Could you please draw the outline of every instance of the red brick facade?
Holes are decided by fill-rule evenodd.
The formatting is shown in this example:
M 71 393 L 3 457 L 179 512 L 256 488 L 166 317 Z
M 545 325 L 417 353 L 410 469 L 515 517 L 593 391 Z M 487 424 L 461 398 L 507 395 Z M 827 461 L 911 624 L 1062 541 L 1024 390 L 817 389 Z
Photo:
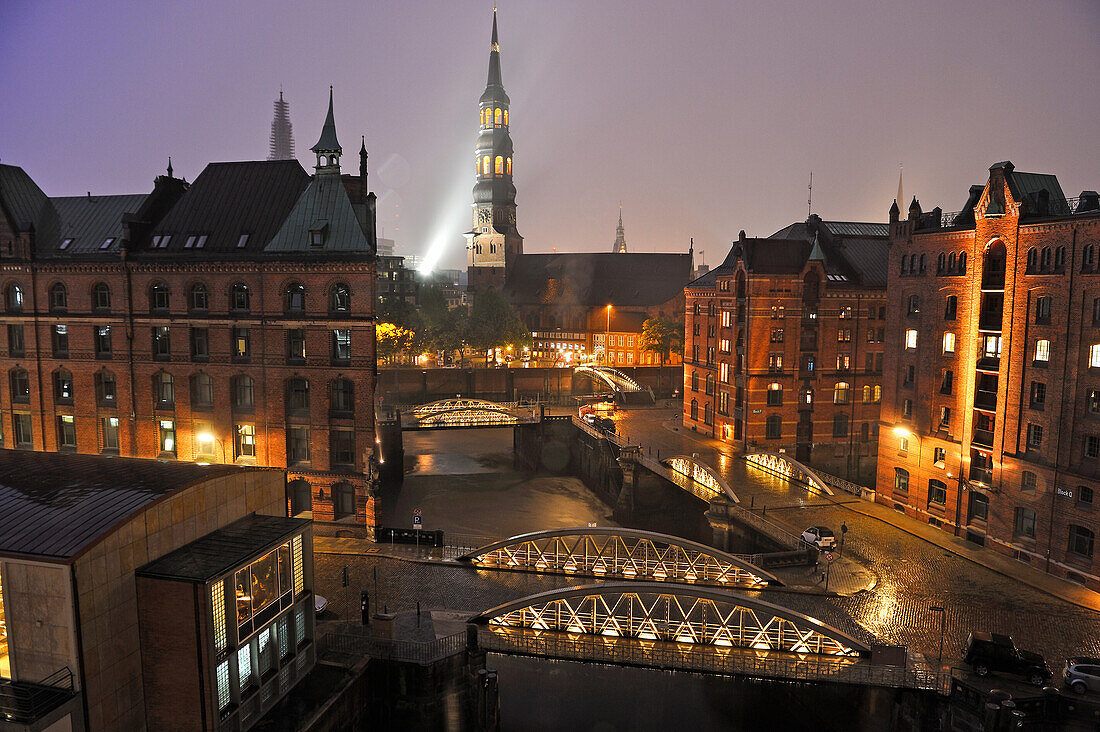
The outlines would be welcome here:
M 816 468 L 869 485 L 875 474 L 875 443 L 882 379 L 885 289 L 854 271 L 842 275 L 843 253 L 838 241 L 828 260 L 815 258 L 807 241 L 745 238 L 741 236 L 723 265 L 686 288 L 686 342 L 684 356 L 684 424 L 697 431 L 727 441 L 746 451 L 784 452 Z M 783 252 L 782 266 L 765 266 L 758 252 Z M 870 243 L 885 252 L 885 240 L 869 239 Z
M 1100 525 L 1093 495 L 1100 490 L 1100 249 L 1100 215 L 1094 193 L 1067 202 L 1054 176 L 1014 172 L 1011 162 L 991 167 L 987 186 L 973 188 L 966 209 L 958 215 L 924 214 L 915 200 L 905 221 L 892 210 L 886 357 L 877 489 L 880 502 L 1050 572 L 1100 588 L 1100 572 L 1093 544 Z

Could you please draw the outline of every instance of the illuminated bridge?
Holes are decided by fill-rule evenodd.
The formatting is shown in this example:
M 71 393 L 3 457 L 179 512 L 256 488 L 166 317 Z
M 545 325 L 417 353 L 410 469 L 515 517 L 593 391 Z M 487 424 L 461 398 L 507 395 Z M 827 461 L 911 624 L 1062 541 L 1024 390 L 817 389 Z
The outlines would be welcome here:
M 575 373 L 584 375 L 596 382 L 605 385 L 614 392 L 621 394 L 625 393 L 644 392 L 649 394 L 648 390 L 633 379 L 620 371 L 606 366 L 578 366 L 574 369 Z
M 601 583 L 560 589 L 529 596 L 488 610 L 470 620 L 477 628 L 477 645 L 485 651 L 744 676 L 930 689 L 946 691 L 951 675 L 920 666 L 891 666 L 870 664 L 871 649 L 859 640 L 816 619 L 764 601 L 718 589 L 652 582 Z
M 733 586 L 753 589 L 782 584 L 776 577 L 741 558 L 689 540 L 664 534 L 623 528 L 589 527 L 585 528 L 568 528 L 524 534 L 490 544 L 459 557 L 459 561 L 466 561 L 479 568 L 523 571 L 613 579 L 685 583 L 723 587 Z
M 710 466 L 692 456 L 678 455 L 659 461 L 673 473 L 672 479 L 682 487 L 694 493 L 704 500 L 708 501 L 720 495 L 724 495 L 734 503 L 739 503 L 739 499 L 726 481 Z
M 454 398 L 437 401 L 417 407 L 408 412 L 402 414 L 401 425 L 402 430 L 464 428 L 510 426 L 538 422 L 538 417 L 528 409 L 518 409 L 515 405 L 501 404 L 478 399 Z

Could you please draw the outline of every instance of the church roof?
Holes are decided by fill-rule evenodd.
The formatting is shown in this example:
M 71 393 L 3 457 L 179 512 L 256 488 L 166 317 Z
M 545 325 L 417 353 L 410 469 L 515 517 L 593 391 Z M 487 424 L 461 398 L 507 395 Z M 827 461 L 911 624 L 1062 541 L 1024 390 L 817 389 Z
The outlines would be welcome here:
M 144 255 L 169 254 L 176 257 L 186 253 L 197 257 L 224 256 L 253 256 L 264 249 L 279 230 L 311 179 L 297 160 L 211 163 L 203 170 L 176 204 L 153 230 L 152 236 L 171 236 L 167 246 L 153 248 L 152 241 L 144 243 Z M 188 239 L 198 236 L 208 237 L 201 248 L 187 246 Z M 244 247 L 240 245 L 245 234 Z
M 678 296 L 690 278 L 691 254 L 649 253 L 616 254 L 612 253 L 572 253 L 568 254 L 519 254 L 508 274 L 505 292 L 514 304 L 543 305 L 557 303 L 585 306 L 635 306 L 646 307 L 666 302 Z

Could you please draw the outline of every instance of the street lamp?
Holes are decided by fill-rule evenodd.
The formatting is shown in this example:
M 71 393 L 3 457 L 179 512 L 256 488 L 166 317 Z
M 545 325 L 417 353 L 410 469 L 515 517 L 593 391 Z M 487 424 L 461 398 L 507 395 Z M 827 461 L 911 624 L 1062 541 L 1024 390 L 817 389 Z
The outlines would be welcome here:
M 225 463 L 225 454 L 224 447 L 212 432 L 202 432 L 195 435 L 196 442 L 200 444 L 208 442 L 222 447 L 222 462 Z M 214 450 L 212 453 L 217 459 L 217 454 Z
M 929 611 L 932 612 L 938 612 L 941 617 L 941 626 L 940 641 L 937 668 L 942 668 L 942 660 L 944 640 L 946 619 L 945 607 L 940 606 L 930 606 Z

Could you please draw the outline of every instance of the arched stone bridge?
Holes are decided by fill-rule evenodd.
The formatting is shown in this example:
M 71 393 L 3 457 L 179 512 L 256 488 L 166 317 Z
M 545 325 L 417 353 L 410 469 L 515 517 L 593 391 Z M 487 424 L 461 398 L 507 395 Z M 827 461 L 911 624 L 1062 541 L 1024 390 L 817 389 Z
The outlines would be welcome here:
M 664 534 L 616 527 L 588 527 L 584 528 L 568 528 L 524 534 L 493 543 L 462 555 L 459 559 L 480 568 L 537 572 L 614 579 L 687 583 L 720 587 L 734 586 L 755 589 L 782 584 L 774 575 L 737 556 L 685 539 Z
M 496 403 L 484 400 L 467 398 L 451 398 L 437 401 L 422 405 L 402 414 L 401 426 L 403 430 L 467 428 L 508 426 L 538 422 L 538 416 L 532 413 L 530 409 L 520 409 L 513 405 Z

